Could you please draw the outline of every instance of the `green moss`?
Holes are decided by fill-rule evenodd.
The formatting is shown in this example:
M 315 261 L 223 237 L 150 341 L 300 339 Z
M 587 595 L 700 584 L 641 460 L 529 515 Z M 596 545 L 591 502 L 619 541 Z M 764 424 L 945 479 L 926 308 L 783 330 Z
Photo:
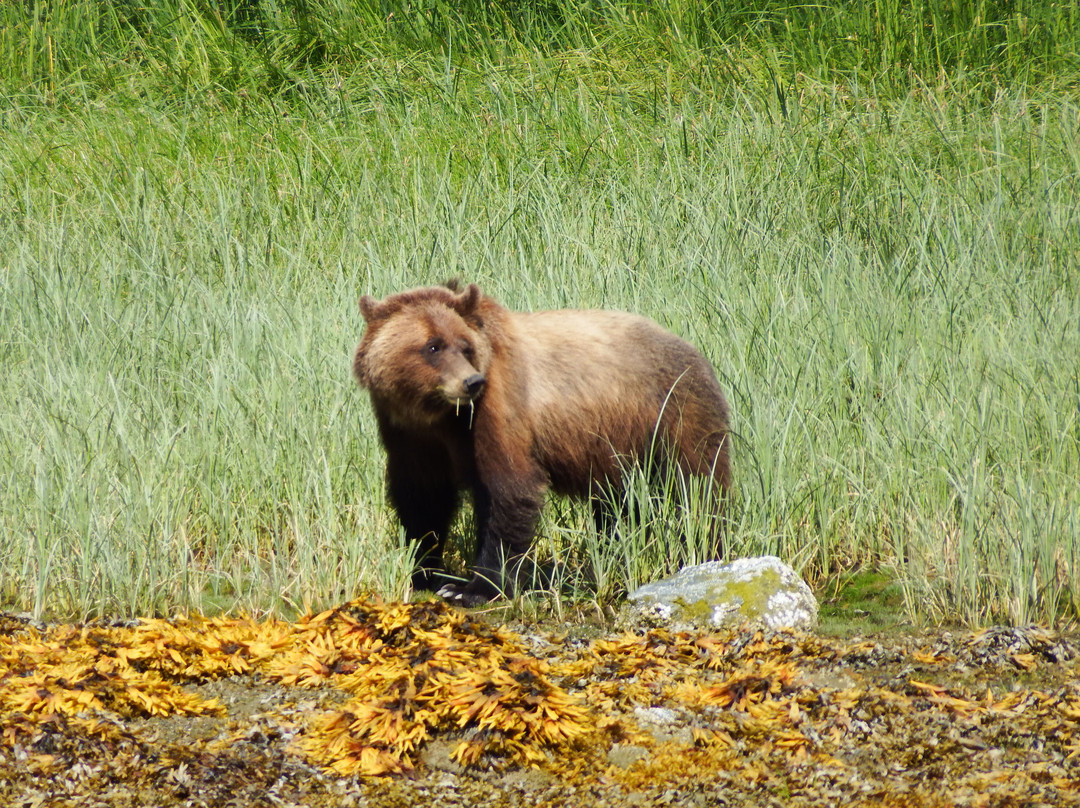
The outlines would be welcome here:
M 691 622 L 703 624 L 710 622 L 716 604 L 736 601 L 740 603 L 739 613 L 740 617 L 751 620 L 762 617 L 768 606 L 769 597 L 783 586 L 780 575 L 774 568 L 764 568 L 745 580 L 732 581 L 710 587 L 705 597 L 692 601 L 687 601 L 681 598 L 676 601 L 682 611 L 681 619 Z
M 780 575 L 775 568 L 767 567 L 747 580 L 733 581 L 722 588 L 727 599 L 733 599 L 737 598 L 742 601 L 741 614 L 750 619 L 761 617 L 767 610 L 769 597 L 783 587 Z
M 821 630 L 826 633 L 842 635 L 900 628 L 906 621 L 902 588 L 894 577 L 877 570 L 850 573 L 840 576 L 827 588 L 821 607 Z

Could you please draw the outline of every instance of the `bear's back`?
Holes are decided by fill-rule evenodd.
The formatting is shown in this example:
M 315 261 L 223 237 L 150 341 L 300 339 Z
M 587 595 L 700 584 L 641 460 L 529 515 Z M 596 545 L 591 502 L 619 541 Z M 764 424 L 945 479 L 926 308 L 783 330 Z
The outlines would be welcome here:
M 530 370 L 530 405 L 540 408 L 571 395 L 589 399 L 622 401 L 660 390 L 665 397 L 678 379 L 683 376 L 712 375 L 711 367 L 694 347 L 645 317 L 619 311 L 570 309 L 512 314 L 516 343 L 521 355 L 517 361 Z
M 512 361 L 524 384 L 521 416 L 528 420 L 535 441 L 534 451 L 550 473 L 556 491 L 581 494 L 596 480 L 618 476 L 618 456 L 640 457 L 647 450 L 659 426 L 678 431 L 684 413 L 694 410 L 693 421 L 707 431 L 725 432 L 727 427 L 727 406 L 710 365 L 695 348 L 645 317 L 622 312 L 602 310 L 557 310 L 509 315 L 516 351 Z

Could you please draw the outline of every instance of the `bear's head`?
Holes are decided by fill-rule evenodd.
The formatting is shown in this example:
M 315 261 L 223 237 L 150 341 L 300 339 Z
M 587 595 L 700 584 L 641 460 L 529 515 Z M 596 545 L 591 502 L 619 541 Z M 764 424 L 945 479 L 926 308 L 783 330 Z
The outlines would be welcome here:
M 377 410 L 403 426 L 430 425 L 448 413 L 469 410 L 481 397 L 487 382 L 486 375 L 493 350 L 481 316 L 482 295 L 476 284 L 471 284 L 461 293 L 452 286 L 420 288 L 392 295 L 380 301 L 368 296 L 362 297 L 359 305 L 366 324 L 366 330 L 354 356 L 354 372 L 360 384 L 369 391 Z

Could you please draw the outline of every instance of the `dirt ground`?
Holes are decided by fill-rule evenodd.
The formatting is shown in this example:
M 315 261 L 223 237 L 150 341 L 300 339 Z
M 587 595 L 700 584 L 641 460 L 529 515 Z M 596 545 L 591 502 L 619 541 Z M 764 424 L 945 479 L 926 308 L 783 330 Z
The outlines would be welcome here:
M 44 627 L 9 615 L 0 618 L 0 804 L 11 806 L 579 806 L 1080 806 L 1080 641 L 1039 628 L 837 637 L 749 631 L 704 635 L 520 624 L 502 628 L 437 604 L 381 605 L 358 602 L 292 624 L 274 621 L 192 619 Z

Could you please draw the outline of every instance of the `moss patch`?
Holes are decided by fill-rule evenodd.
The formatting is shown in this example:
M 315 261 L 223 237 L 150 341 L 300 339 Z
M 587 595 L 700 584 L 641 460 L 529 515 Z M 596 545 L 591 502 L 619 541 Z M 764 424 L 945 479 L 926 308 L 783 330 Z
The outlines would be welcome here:
M 906 625 L 907 617 L 904 610 L 904 597 L 901 587 L 894 577 L 879 571 L 861 571 L 840 575 L 821 592 L 820 631 L 827 634 L 842 636 L 871 631 L 887 631 L 901 628 Z

